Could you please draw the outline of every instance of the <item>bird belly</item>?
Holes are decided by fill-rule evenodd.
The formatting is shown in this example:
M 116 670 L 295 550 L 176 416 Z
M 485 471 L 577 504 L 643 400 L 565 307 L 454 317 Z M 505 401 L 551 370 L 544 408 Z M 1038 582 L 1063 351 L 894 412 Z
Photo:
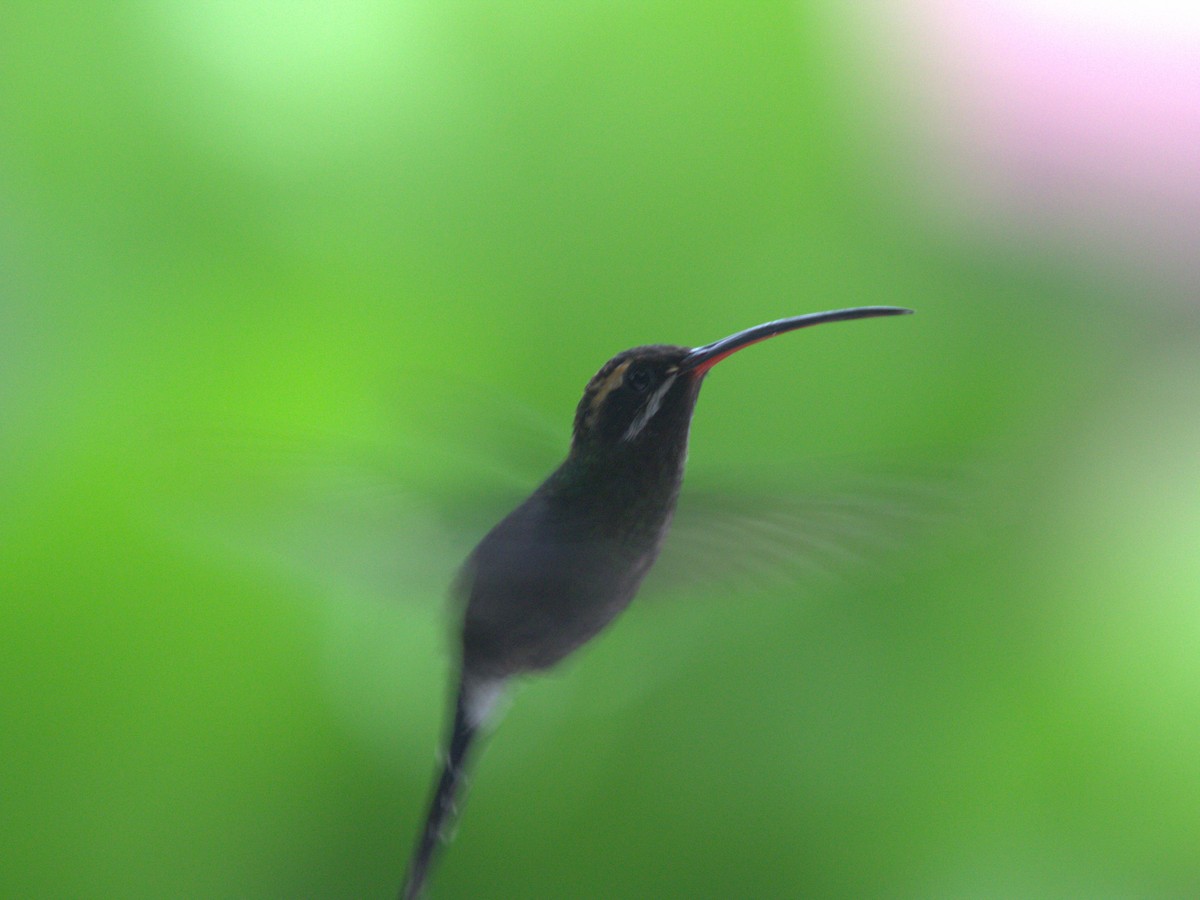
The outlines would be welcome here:
M 657 551 L 630 555 L 615 545 L 591 544 L 583 551 L 577 546 L 557 553 L 544 545 L 515 564 L 477 566 L 464 618 L 463 637 L 463 664 L 468 670 L 487 677 L 504 677 L 553 666 L 605 628 L 631 602 Z

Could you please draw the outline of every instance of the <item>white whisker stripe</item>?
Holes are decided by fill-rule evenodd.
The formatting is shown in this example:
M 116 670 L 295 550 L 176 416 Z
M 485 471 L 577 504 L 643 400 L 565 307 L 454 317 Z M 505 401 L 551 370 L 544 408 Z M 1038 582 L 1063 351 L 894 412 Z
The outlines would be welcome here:
M 671 388 L 677 376 L 673 374 L 661 384 L 647 400 L 645 405 L 631 424 L 623 436 L 622 441 L 632 440 L 645 426 L 658 411 L 665 396 Z

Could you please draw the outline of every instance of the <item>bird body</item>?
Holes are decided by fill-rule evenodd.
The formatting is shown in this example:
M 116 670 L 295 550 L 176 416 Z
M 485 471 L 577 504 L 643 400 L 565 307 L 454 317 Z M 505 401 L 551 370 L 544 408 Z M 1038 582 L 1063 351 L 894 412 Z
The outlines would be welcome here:
M 401 895 L 404 900 L 420 897 L 434 854 L 452 818 L 470 748 L 511 678 L 553 666 L 600 632 L 631 602 L 666 538 L 682 484 L 691 419 L 703 379 L 712 366 L 735 351 L 779 333 L 824 322 L 910 312 L 896 307 L 862 307 L 785 319 L 752 328 L 700 348 L 659 345 L 634 348 L 614 357 L 591 379 L 576 410 L 571 447 L 567 458 L 527 499 L 489 531 L 465 561 L 454 589 L 462 606 L 459 678 L 445 759 Z
M 650 385 L 638 392 L 623 380 L 631 377 L 627 360 L 617 356 L 591 381 L 577 411 L 575 438 L 568 458 L 536 491 L 486 535 L 465 563 L 461 583 L 465 592 L 462 661 L 467 678 L 497 679 L 552 666 L 596 634 L 627 606 L 653 563 L 665 538 L 682 482 L 689 424 L 699 385 L 665 373 L 689 352 L 686 348 L 638 348 L 637 364 L 655 367 L 656 390 L 666 386 L 657 414 L 645 424 L 640 441 L 624 438 L 635 417 L 617 405 L 650 394 Z

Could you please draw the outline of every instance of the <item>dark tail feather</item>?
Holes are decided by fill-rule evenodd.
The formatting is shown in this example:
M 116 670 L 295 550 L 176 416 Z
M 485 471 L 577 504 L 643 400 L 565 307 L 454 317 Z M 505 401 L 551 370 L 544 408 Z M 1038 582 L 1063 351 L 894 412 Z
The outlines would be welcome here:
M 401 900 L 419 900 L 436 850 L 446 840 L 456 812 L 456 797 L 463 779 L 467 752 L 478 731 L 478 724 L 472 724 L 467 712 L 466 685 L 459 689 L 455 705 L 454 717 L 444 763 L 427 814 L 423 831 L 412 858 L 400 896 Z

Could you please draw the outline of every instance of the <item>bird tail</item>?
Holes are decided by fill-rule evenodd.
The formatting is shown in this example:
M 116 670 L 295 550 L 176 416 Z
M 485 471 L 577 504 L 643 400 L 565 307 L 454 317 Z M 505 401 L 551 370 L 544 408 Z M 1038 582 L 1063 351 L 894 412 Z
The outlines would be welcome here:
M 439 846 L 447 841 L 457 808 L 456 800 L 464 780 L 466 757 L 498 692 L 498 686 L 488 685 L 484 686 L 474 685 L 464 680 L 457 693 L 449 739 L 440 775 L 431 799 L 423 830 L 413 854 L 400 896 L 401 900 L 418 900 L 421 896 L 435 854 Z

